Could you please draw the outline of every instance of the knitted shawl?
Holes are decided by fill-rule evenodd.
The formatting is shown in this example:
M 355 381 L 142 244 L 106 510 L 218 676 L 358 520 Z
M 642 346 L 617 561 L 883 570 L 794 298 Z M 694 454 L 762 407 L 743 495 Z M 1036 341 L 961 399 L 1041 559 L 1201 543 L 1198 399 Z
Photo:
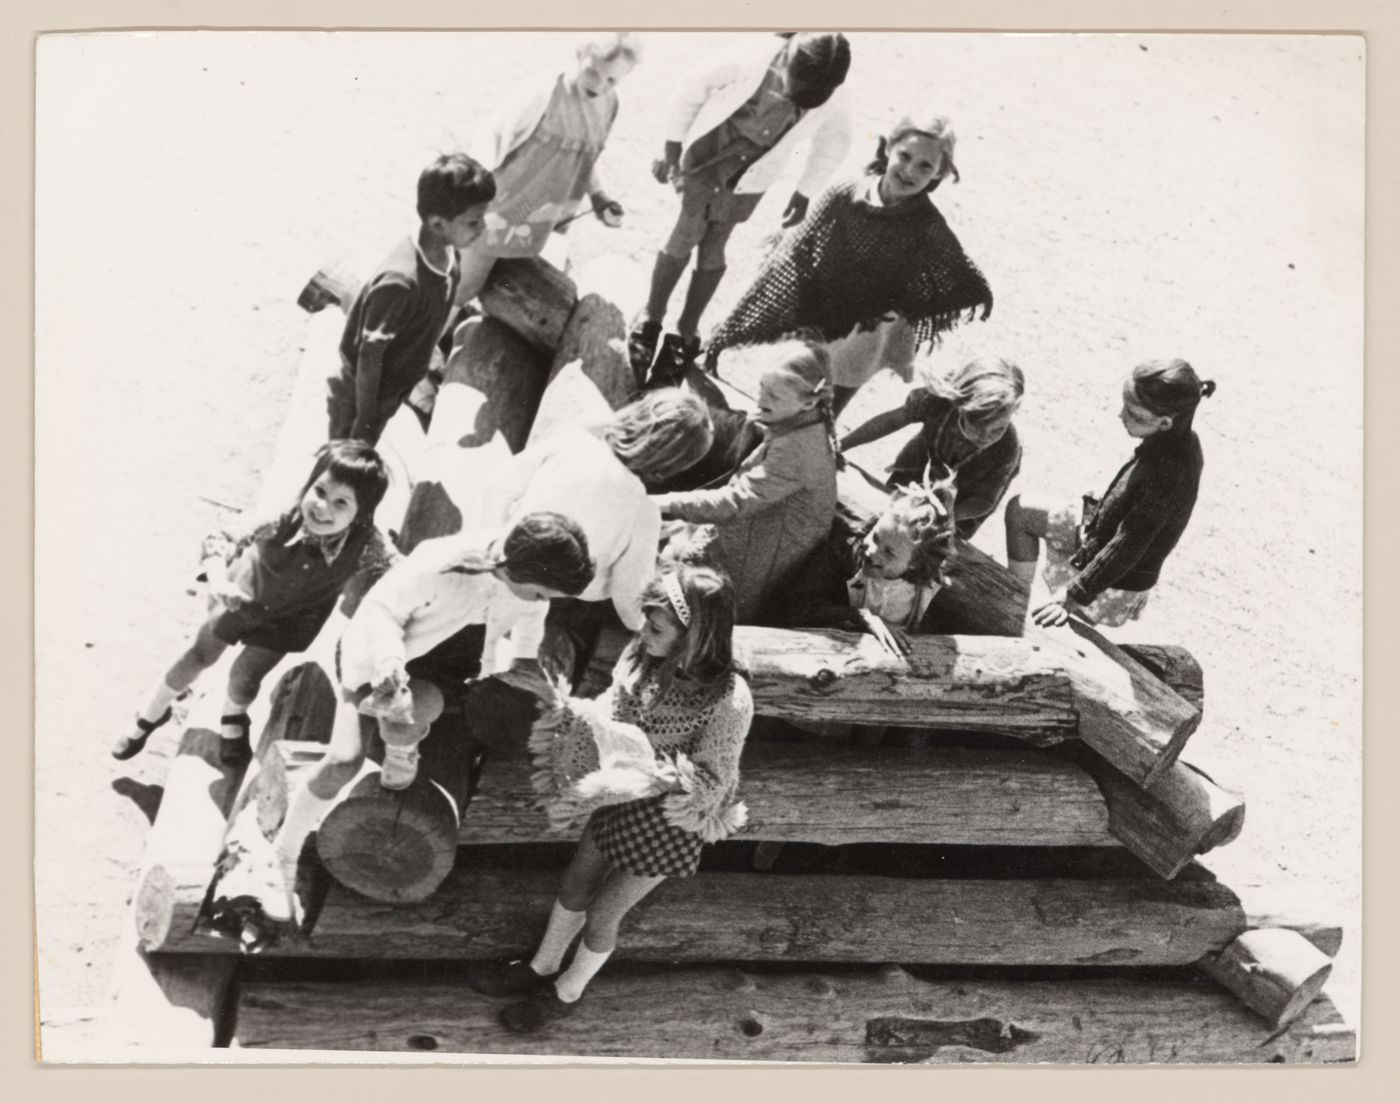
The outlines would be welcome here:
M 864 199 L 874 177 L 866 176 L 832 186 L 819 196 L 805 219 L 786 233 L 765 262 L 754 282 L 711 336 L 708 349 L 714 354 L 727 347 L 766 343 L 806 331 L 830 342 L 846 336 L 858 325 L 872 327 L 892 310 L 912 324 L 917 345 L 931 344 L 963 318 L 973 320 L 980 306 L 983 320 L 990 314 L 993 299 L 987 282 L 929 198 L 889 207 L 875 206 Z

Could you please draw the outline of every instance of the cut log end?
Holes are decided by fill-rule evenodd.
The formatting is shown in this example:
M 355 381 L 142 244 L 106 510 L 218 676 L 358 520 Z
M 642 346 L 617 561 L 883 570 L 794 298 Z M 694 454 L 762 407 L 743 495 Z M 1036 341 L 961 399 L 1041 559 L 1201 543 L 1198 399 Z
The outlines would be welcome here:
M 1218 954 L 1210 956 L 1199 963 L 1202 970 L 1239 997 L 1243 1003 L 1267 1021 L 1271 1028 L 1284 1027 L 1293 1022 L 1320 994 L 1331 972 L 1332 963 L 1327 955 L 1299 932 L 1287 929 L 1257 929 L 1245 932 Z
M 336 881 L 371 899 L 392 903 L 421 901 L 430 896 L 450 873 L 456 856 L 458 821 L 452 802 L 438 787 L 421 777 L 407 790 L 393 793 L 381 787 L 377 773 L 366 777 L 349 796 L 329 813 L 317 833 L 317 849 L 324 864 Z

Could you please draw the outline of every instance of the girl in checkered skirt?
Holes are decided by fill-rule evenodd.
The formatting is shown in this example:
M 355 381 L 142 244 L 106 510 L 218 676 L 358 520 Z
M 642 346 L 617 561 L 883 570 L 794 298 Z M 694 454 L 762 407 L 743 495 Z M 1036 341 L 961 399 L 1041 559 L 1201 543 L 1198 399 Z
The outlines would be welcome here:
M 562 827 L 587 815 L 582 840 L 565 874 L 542 940 L 532 959 L 474 965 L 468 977 L 472 987 L 488 995 L 527 994 L 526 999 L 503 1010 L 503 1023 L 515 1032 L 534 1032 L 573 1011 L 586 986 L 613 951 L 621 918 L 668 876 L 688 876 L 696 872 L 703 844 L 724 838 L 742 826 L 747 812 L 736 799 L 740 753 L 754 712 L 750 692 L 733 659 L 734 596 L 728 577 L 708 567 L 671 563 L 651 583 L 643 596 L 644 625 L 618 661 L 610 688 L 596 701 L 558 699 L 542 718 L 530 743 L 536 760 L 535 786 L 547 800 L 552 823 Z M 584 935 L 566 970 L 560 966 L 579 932 Z

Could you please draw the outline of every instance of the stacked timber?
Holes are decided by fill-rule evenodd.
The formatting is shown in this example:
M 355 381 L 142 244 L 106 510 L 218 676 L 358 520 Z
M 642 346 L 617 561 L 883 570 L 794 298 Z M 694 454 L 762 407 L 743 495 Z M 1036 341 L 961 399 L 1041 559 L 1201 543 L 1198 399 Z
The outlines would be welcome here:
M 534 707 L 520 693 L 488 679 L 459 695 L 424 744 L 424 775 L 403 795 L 379 788 L 372 763 L 323 825 L 315 844 L 327 875 L 297 926 L 242 969 L 229 1036 L 236 1047 L 868 1062 L 1347 1061 L 1355 1058 L 1355 1034 L 1322 993 L 1342 931 L 1301 901 L 1217 882 L 1198 857 L 1238 836 L 1245 808 L 1239 795 L 1192 764 L 1183 750 L 1204 716 L 1203 673 L 1188 653 L 1171 646 L 1117 647 L 1092 629 L 1026 630 L 1026 594 L 999 564 L 964 544 L 954 577 L 903 657 L 849 632 L 742 627 L 736 637 L 759 713 L 741 765 L 750 822 L 736 838 L 707 849 L 698 875 L 666 883 L 629 914 L 617 951 L 576 1014 L 536 1039 L 507 1034 L 495 1021 L 503 1002 L 475 995 L 460 980 L 464 961 L 525 953 L 535 942 L 576 836 L 553 834 L 532 795 L 524 744 Z M 407 544 L 468 525 L 492 463 L 559 428 L 603 417 L 637 392 L 625 354 L 625 317 L 608 288 L 637 284 L 618 272 L 582 288 L 536 260 L 503 264 L 484 297 L 486 316 L 459 329 L 402 530 Z M 291 788 L 322 752 L 314 734 L 283 726 L 259 757 L 256 780 L 239 800 L 274 822 Z M 235 953 L 236 943 L 212 939 L 206 878 L 181 876 L 151 945 L 169 957 Z M 842 525 L 858 529 L 883 509 L 884 489 L 851 466 L 841 476 Z M 595 691 L 623 640 L 605 631 L 592 655 L 574 656 Z

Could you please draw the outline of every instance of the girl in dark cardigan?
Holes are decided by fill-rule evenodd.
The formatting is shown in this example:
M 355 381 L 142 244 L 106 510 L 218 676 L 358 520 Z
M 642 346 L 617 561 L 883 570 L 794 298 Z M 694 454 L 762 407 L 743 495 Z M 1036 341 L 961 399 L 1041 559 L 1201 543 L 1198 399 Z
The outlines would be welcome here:
M 1162 360 L 1140 363 L 1124 383 L 1120 419 L 1129 435 L 1142 441 L 1131 459 L 1114 478 L 1100 500 L 1086 494 L 1080 504 L 1014 497 L 1005 514 L 1009 569 L 1029 587 L 1034 577 L 1041 538 L 1047 544 L 1046 580 L 1052 591 L 1051 600 L 1033 611 L 1034 623 L 1044 627 L 1064 624 L 1072 613 L 1092 623 L 1118 626 L 1139 616 L 1165 559 L 1183 534 L 1196 500 L 1204 460 L 1199 441 L 1191 426 L 1199 400 L 1214 393 L 1215 383 L 1201 380 L 1189 364 L 1181 360 Z

